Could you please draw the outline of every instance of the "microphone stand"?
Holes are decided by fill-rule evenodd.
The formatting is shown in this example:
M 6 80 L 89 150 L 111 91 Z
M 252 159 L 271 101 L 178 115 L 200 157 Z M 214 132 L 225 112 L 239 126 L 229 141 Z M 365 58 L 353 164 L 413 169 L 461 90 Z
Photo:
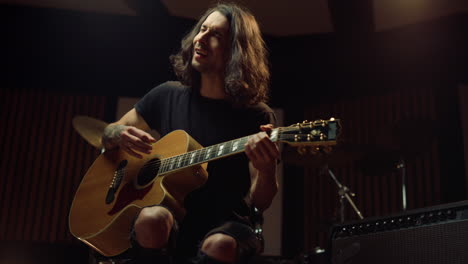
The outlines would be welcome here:
M 364 218 L 352 199 L 351 196 L 355 196 L 348 187 L 340 183 L 337 179 L 334 174 L 328 167 L 326 164 L 324 169 L 325 169 L 334 181 L 336 184 L 338 188 L 338 192 L 340 199 L 340 219 L 342 224 L 344 222 L 345 204 L 345 199 L 346 199 L 361 220 Z

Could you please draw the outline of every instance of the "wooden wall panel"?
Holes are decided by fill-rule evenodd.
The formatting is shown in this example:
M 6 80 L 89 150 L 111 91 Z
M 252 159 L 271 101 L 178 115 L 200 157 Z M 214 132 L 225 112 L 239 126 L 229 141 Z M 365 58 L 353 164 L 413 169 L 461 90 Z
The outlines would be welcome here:
M 395 169 L 396 162 L 390 162 L 401 156 L 406 163 L 407 187 L 407 209 L 419 208 L 441 203 L 439 162 L 436 133 L 429 129 L 425 130 L 427 125 L 431 125 L 436 118 L 434 90 L 430 88 L 420 88 L 396 90 L 382 95 L 371 95 L 347 99 L 328 104 L 326 103 L 310 106 L 305 112 L 306 119 L 311 120 L 322 118 L 336 117 L 342 119 L 343 131 L 343 146 L 357 151 L 364 156 L 358 156 L 350 162 L 330 168 L 338 179 L 356 193 L 355 202 L 365 217 L 388 215 L 402 210 L 401 187 L 402 183 L 400 171 Z M 327 236 L 331 223 L 340 221 L 338 188 L 328 175 L 320 173 L 320 168 L 306 167 L 305 172 L 304 197 L 305 201 L 304 242 L 306 252 L 317 246 L 325 247 L 328 240 Z M 346 205 L 345 221 L 356 220 L 358 216 Z M 405 135 L 398 136 L 399 127 L 408 127 L 408 124 L 415 124 L 414 128 L 421 128 L 414 131 L 405 130 Z M 354 151 L 349 151 L 349 155 L 355 155 Z
M 106 97 L 102 96 L 71 95 L 34 90 L 14 90 L 2 89 L 0 93 L 1 124 L 0 137 L 2 148 L 0 187 L 0 241 L 68 242 L 75 241 L 68 230 L 68 213 L 74 193 L 87 169 L 100 152 L 87 144 L 72 127 L 72 118 L 77 115 L 85 115 L 103 120 L 106 102 Z

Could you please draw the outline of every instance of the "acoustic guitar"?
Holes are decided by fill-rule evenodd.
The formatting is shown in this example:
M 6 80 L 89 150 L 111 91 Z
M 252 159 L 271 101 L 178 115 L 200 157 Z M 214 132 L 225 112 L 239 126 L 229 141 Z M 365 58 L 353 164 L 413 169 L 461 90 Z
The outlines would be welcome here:
M 142 159 L 136 158 L 119 149 L 103 152 L 89 168 L 76 192 L 69 214 L 69 227 L 72 234 L 77 238 L 104 256 L 114 256 L 122 253 L 130 247 L 129 235 L 135 218 L 142 207 L 157 204 L 165 205 L 173 211 L 177 220 L 182 220 L 185 214 L 184 200 L 188 193 L 204 184 L 208 177 L 206 170 L 207 162 L 243 152 L 249 136 L 206 147 L 200 145 L 183 130 L 175 130 L 154 143 L 151 154 L 144 154 Z M 329 120 L 319 120 L 300 123 L 287 127 L 281 127 L 273 129 L 270 134 L 270 139 L 274 142 L 282 142 L 299 147 L 299 151 L 308 151 L 307 146 L 311 146 L 310 150 L 314 152 L 329 152 L 335 144 L 340 131 L 339 120 L 333 118 Z

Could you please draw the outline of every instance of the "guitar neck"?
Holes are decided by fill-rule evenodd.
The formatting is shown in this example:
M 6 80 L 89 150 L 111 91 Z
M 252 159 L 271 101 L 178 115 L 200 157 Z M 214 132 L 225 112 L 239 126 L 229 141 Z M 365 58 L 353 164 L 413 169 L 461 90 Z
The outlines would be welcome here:
M 315 151 L 323 147 L 335 145 L 338 136 L 340 132 L 339 120 L 333 118 L 329 120 L 318 120 L 311 122 L 304 121 L 302 124 L 298 124 L 288 127 L 279 127 L 272 130 L 269 137 L 272 142 L 287 142 L 289 145 L 301 147 L 308 146 L 314 147 Z M 185 168 L 230 156 L 245 151 L 245 146 L 249 138 L 254 135 L 251 135 L 225 142 L 164 159 L 160 160 L 160 166 L 157 175 L 161 175 Z
M 236 154 L 240 153 L 245 151 L 245 145 L 248 141 L 248 139 L 253 135 L 249 135 L 244 137 L 221 143 L 200 149 L 192 151 L 186 153 L 161 160 L 161 165 L 159 169 L 158 175 L 161 175 L 185 168 L 230 156 Z M 271 134 L 270 139 L 274 142 L 278 141 L 277 140 L 278 129 L 274 129 Z

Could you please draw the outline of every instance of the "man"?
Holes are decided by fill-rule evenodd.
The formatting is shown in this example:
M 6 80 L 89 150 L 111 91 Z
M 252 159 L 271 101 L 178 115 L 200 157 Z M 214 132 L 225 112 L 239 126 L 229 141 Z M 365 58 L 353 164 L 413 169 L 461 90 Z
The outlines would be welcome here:
M 254 207 L 262 211 L 269 207 L 278 187 L 275 171 L 279 152 L 277 147 L 263 131 L 271 130 L 275 121 L 274 113 L 265 103 L 269 78 L 265 46 L 256 19 L 246 10 L 233 4 L 220 4 L 206 12 L 192 30 L 182 41 L 181 50 L 170 58 L 180 82 L 168 82 L 158 86 L 152 90 L 118 121 L 109 125 L 106 129 L 103 138 L 105 149 L 119 148 L 136 157 L 142 157 L 140 153 L 150 153 L 154 139 L 148 132 L 152 127 L 163 136 L 176 129 L 183 129 L 204 147 L 253 134 L 245 147 L 245 153 L 210 162 L 208 166 L 208 179 L 205 185 L 189 194 L 183 203 L 187 211 L 183 221 L 177 222 L 170 208 L 156 205 L 143 208 L 135 220 L 132 238 L 140 256 L 148 255 L 150 260 L 161 259 L 164 254 L 171 254 L 177 263 L 240 263 L 259 251 L 259 245 L 252 228 L 251 213 Z

